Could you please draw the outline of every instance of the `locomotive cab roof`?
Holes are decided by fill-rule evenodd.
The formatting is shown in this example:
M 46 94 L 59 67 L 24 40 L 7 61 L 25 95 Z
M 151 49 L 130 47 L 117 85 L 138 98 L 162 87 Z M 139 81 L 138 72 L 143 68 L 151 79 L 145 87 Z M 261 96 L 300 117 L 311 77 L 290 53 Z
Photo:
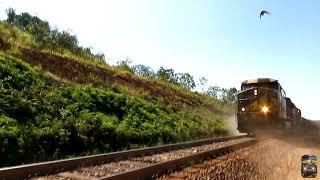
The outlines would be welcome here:
M 243 81 L 241 85 L 241 90 L 236 94 L 240 94 L 246 91 L 248 91 L 256 88 L 257 87 L 268 87 L 273 88 L 279 90 L 282 94 L 282 95 L 285 99 L 287 104 L 290 104 L 300 112 L 300 108 L 299 110 L 289 97 L 286 97 L 286 94 L 284 90 L 278 81 L 278 80 L 270 78 L 258 78 L 254 79 L 251 79 Z
M 257 79 L 252 79 L 243 81 L 241 85 L 241 90 L 245 90 L 250 88 L 253 87 L 260 87 L 258 86 L 265 87 L 269 87 L 274 89 L 283 90 L 281 86 L 278 81 L 278 80 L 273 79 L 269 78 L 255 78 Z
M 252 79 L 243 81 L 242 84 L 244 85 L 251 84 L 266 83 L 276 83 L 279 81 L 274 79 L 268 78 L 255 78 L 257 79 Z

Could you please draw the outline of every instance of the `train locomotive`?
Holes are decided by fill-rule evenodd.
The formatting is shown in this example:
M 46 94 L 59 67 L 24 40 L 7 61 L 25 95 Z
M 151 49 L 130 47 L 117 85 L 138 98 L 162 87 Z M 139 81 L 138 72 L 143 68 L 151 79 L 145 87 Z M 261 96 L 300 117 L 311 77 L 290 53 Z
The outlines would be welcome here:
M 250 133 L 254 133 L 259 130 L 277 129 L 296 130 L 299 128 L 302 121 L 300 109 L 296 107 L 294 103 L 286 95 L 284 90 L 279 83 L 278 80 L 267 78 L 256 78 L 258 79 L 247 80 L 242 82 L 241 86 L 241 90 L 237 94 L 237 108 L 236 115 L 238 124 L 237 129 L 241 132 Z

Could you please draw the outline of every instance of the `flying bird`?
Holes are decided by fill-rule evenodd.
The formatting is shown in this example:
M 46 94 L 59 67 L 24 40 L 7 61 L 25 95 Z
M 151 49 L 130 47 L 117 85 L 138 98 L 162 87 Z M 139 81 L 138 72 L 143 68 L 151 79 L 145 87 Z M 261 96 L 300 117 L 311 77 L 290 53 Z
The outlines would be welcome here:
M 269 15 L 271 14 L 267 11 L 264 10 L 260 12 L 260 20 L 262 15 L 263 17 L 265 14 L 269 14 Z

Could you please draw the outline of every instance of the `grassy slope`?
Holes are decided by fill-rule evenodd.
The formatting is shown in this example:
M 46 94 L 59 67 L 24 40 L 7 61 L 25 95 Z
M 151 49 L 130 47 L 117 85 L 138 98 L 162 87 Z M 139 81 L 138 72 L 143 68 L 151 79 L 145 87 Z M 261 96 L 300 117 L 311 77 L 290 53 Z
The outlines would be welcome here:
M 207 111 L 224 114 L 232 112 L 231 111 L 230 105 L 223 103 L 216 99 L 199 94 L 173 84 L 157 80 L 152 80 L 136 76 L 128 72 L 119 70 L 101 62 L 95 62 L 78 59 L 74 57 L 58 55 L 53 53 L 39 51 L 23 48 L 19 56 L 21 57 L 34 66 L 39 66 L 43 70 L 53 74 L 61 79 L 82 84 L 90 83 L 94 85 L 100 85 L 114 90 L 119 92 L 128 93 L 131 95 L 140 97 L 153 102 L 168 105 L 172 105 L 179 108 L 188 108 L 188 110 L 203 108 Z
M 145 79 L 117 69 L 93 59 L 88 60 L 69 53 L 60 54 L 46 50 L 37 50 L 33 48 L 35 43 L 32 36 L 4 22 L 0 22 L 0 82 L 0 166 L 10 165 L 35 161 L 55 159 L 70 156 L 112 151 L 135 147 L 188 140 L 222 135 L 228 133 L 222 121 L 232 112 L 230 106 L 222 103 L 215 99 L 203 96 L 172 84 L 160 81 Z
M 168 83 L 156 80 L 145 79 L 131 74 L 127 72 L 116 69 L 95 59 L 85 59 L 76 55 L 71 54 L 66 51 L 62 54 L 46 50 L 39 51 L 32 48 L 38 46 L 31 35 L 15 27 L 8 24 L 4 21 L 0 22 L 0 48 L 9 51 L 24 60 L 35 66 L 40 66 L 43 70 L 48 71 L 56 77 L 65 80 L 78 83 L 90 83 L 96 85 L 102 85 L 107 88 L 111 88 L 120 92 L 125 92 L 135 96 L 138 96 L 158 103 L 174 105 L 179 108 L 184 107 L 192 110 L 201 106 L 206 108 L 206 110 L 214 111 L 217 113 L 225 113 L 225 111 L 230 111 L 230 106 L 225 106 L 218 101 L 187 90 L 181 87 Z
M 173 104 L 179 106 L 196 106 L 203 105 L 203 97 L 200 95 L 186 90 L 180 87 L 159 81 L 140 78 L 129 73 L 129 72 L 118 70 L 106 65 L 101 64 L 99 65 L 91 64 L 85 61 L 80 61 L 70 58 L 37 51 L 28 49 L 22 49 L 22 57 L 24 58 L 30 63 L 37 66 L 41 66 L 42 70 L 48 71 L 62 78 L 72 82 L 83 83 L 93 83 L 97 85 L 102 85 L 108 88 L 113 88 L 129 92 L 133 95 L 149 98 L 148 100 L 159 100 L 166 104 Z
M 42 72 L 19 59 L 2 52 L 0 56 L 0 128 L 0 133 L 1 165 L 16 164 L 24 162 L 61 158 L 70 155 L 87 154 L 111 151 L 139 146 L 173 142 L 225 134 L 226 130 L 221 121 L 181 109 L 155 103 L 124 93 L 117 93 L 105 88 L 94 87 L 90 85 L 66 84 L 54 80 L 46 76 Z

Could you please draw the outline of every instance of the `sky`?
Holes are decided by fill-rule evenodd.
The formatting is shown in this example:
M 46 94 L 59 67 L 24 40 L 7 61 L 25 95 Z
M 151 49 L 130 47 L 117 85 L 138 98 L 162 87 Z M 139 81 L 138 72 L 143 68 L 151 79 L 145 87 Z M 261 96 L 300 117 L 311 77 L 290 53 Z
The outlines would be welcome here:
M 5 10 L 10 7 L 15 8 L 17 13 L 28 12 L 48 21 L 52 26 L 62 30 L 66 30 L 77 35 L 80 45 L 93 47 L 94 52 L 103 52 L 108 58 L 107 62 L 113 64 L 128 57 L 135 64 L 145 64 L 157 70 L 160 66 L 167 68 L 173 68 L 177 72 L 187 72 L 191 74 L 197 79 L 203 76 L 209 80 L 208 84 L 229 88 L 234 87 L 239 89 L 242 81 L 259 77 L 267 77 L 278 79 L 288 96 L 300 108 L 304 117 L 320 121 L 320 84 L 317 79 L 320 78 L 320 24 L 318 10 L 320 6 L 320 1 L 310 0 L 200 0 L 94 0 L 87 1 L 73 0 L 0 0 L 0 19 L 6 19 Z M 258 19 L 260 10 L 268 10 L 271 14 Z

